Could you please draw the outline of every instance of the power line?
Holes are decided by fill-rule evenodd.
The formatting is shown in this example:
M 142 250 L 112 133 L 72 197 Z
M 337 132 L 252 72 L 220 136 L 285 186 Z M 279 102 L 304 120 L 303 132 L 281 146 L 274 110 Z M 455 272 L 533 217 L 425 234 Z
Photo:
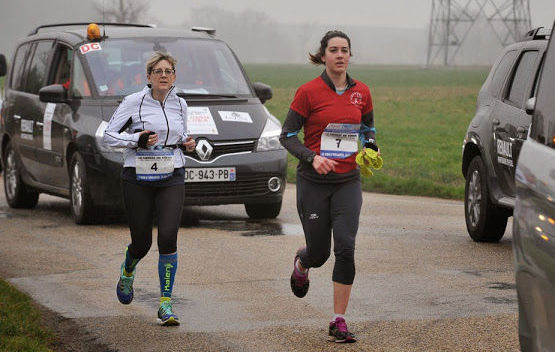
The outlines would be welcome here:
M 484 18 L 501 44 L 505 46 L 521 39 L 531 27 L 531 21 L 529 0 L 432 0 L 427 56 L 427 65 L 452 65 L 460 49 L 469 33 L 479 19 Z

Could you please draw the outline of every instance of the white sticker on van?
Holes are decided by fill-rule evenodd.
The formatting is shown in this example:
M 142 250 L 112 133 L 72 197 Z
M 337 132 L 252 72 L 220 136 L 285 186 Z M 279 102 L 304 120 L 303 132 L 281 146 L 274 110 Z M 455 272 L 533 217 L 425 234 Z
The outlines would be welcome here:
M 21 119 L 21 123 L 20 126 L 21 132 L 28 133 L 33 133 L 33 126 L 34 122 L 33 120 Z
M 187 134 L 198 134 L 202 135 L 211 134 L 217 135 L 218 131 L 216 125 L 208 107 L 187 107 Z
M 239 122 L 248 123 L 253 123 L 253 122 L 249 114 L 250 113 L 245 112 L 225 111 L 218 111 L 223 121 Z
M 43 148 L 48 150 L 52 150 L 51 141 L 52 120 L 56 106 L 56 103 L 47 103 L 45 111 L 43 118 Z
M 100 43 L 95 42 L 93 43 L 89 43 L 81 45 L 79 49 L 80 49 L 81 54 L 85 54 L 92 51 L 98 51 L 102 50 Z

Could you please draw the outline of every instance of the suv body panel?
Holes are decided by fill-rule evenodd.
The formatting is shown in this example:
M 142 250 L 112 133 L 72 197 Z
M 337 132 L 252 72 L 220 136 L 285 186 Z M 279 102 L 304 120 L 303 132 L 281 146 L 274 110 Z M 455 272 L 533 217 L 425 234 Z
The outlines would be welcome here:
M 519 309 L 519 338 L 521 351 L 555 351 L 555 307 L 553 303 L 555 299 L 555 40 L 551 37 L 540 81 L 529 137 L 523 144 L 516 171 L 516 199 L 513 222 L 513 248 L 515 277 Z

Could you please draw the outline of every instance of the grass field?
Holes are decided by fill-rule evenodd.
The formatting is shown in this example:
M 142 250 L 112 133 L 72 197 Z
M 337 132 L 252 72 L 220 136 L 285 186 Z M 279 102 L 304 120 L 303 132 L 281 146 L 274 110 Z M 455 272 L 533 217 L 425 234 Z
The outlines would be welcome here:
M 464 179 L 461 173 L 461 148 L 464 135 L 475 110 L 477 95 L 489 69 L 437 69 L 433 70 L 410 67 L 383 67 L 351 65 L 349 71 L 351 76 L 367 84 L 373 96 L 377 141 L 382 151 L 384 166 L 382 170 L 375 172 L 373 177 L 363 179 L 363 190 L 383 193 L 417 195 L 456 199 L 462 199 L 464 194 Z M 271 85 L 275 96 L 265 104 L 271 112 L 283 122 L 298 86 L 319 75 L 324 68 L 310 65 L 286 65 L 250 64 L 245 67 L 251 81 L 260 81 Z M 288 181 L 293 182 L 297 160 L 289 155 Z
M 40 313 L 32 304 L 30 298 L 26 295 L 20 292 L 0 278 L 0 351 L 51 351 L 49 345 L 53 340 L 53 334 L 40 325 Z

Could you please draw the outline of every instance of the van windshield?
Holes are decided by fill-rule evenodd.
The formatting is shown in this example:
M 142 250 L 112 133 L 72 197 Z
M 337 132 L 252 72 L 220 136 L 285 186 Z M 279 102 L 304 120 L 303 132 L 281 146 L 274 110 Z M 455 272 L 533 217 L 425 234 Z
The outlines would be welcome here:
M 225 43 L 215 40 L 168 38 L 135 38 L 131 39 L 109 39 L 98 43 L 82 45 L 80 51 L 87 62 L 91 72 L 98 94 L 102 96 L 124 96 L 142 90 L 147 83 L 146 74 L 146 63 L 154 51 L 168 52 L 177 59 L 176 74 L 176 87 L 186 93 L 195 94 L 218 95 L 250 95 L 251 92 L 246 79 L 235 57 Z

